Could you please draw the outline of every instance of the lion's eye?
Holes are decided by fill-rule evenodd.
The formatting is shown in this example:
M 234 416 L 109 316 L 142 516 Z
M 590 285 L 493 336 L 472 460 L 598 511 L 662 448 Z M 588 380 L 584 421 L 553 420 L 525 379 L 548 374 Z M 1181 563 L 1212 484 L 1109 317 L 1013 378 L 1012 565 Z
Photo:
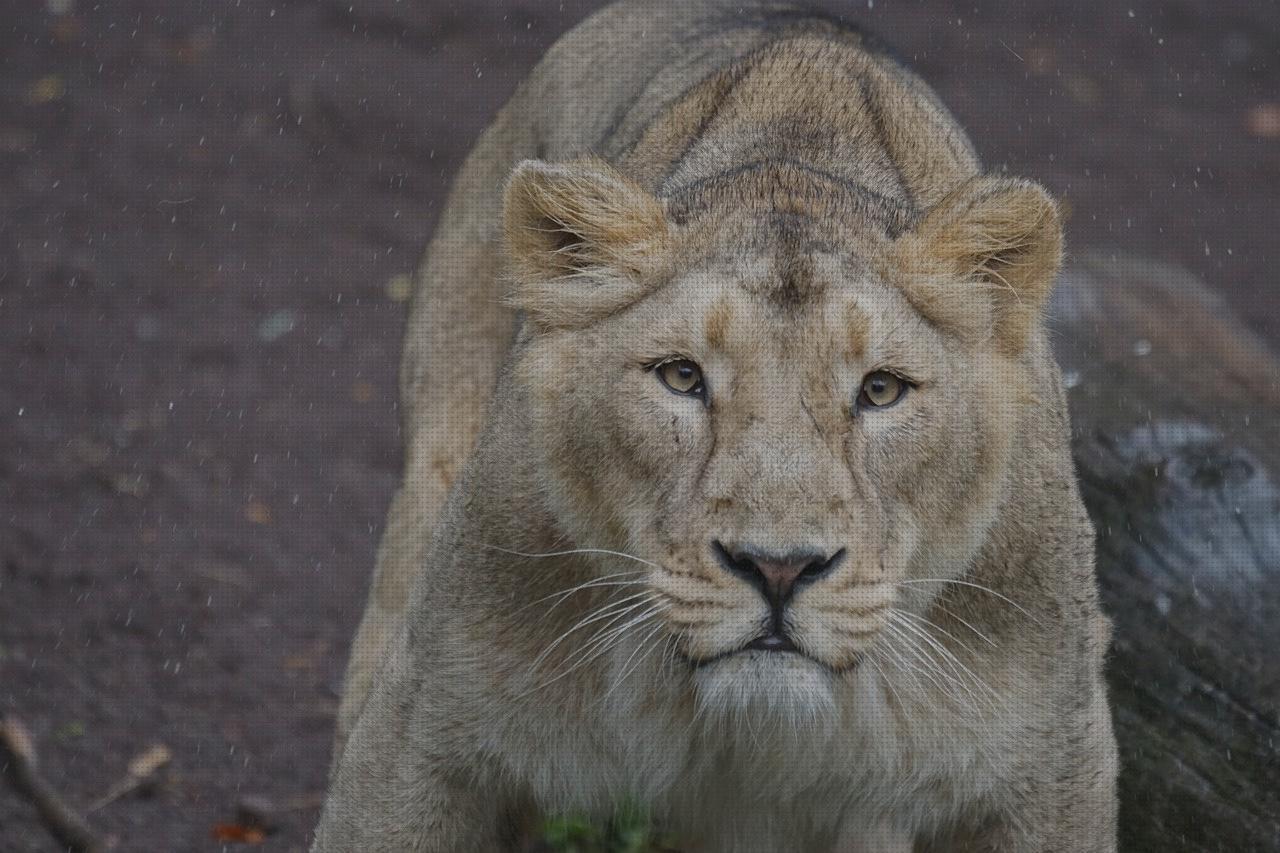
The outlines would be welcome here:
M 701 370 L 697 364 L 688 360 L 678 359 L 661 363 L 654 368 L 659 380 L 672 392 L 683 395 L 701 397 L 705 396 L 705 388 Z
M 909 386 L 907 382 L 894 374 L 883 371 L 875 371 L 864 378 L 857 401 L 858 408 L 885 408 L 893 405 L 901 400 L 907 392 Z

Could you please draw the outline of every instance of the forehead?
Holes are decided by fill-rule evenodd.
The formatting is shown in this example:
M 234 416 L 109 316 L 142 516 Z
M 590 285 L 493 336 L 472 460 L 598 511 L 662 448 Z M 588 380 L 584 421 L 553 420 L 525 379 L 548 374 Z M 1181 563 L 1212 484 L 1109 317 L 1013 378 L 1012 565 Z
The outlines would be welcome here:
M 876 350 L 896 336 L 900 347 L 910 337 L 928 333 L 920 316 L 897 288 L 882 280 L 872 266 L 842 252 L 821 249 L 791 253 L 758 250 L 733 257 L 720 256 L 677 276 L 664 290 L 663 313 L 670 321 L 669 332 L 723 353 L 744 358 L 770 351 L 786 355 L 802 351 L 855 360 L 874 357 Z

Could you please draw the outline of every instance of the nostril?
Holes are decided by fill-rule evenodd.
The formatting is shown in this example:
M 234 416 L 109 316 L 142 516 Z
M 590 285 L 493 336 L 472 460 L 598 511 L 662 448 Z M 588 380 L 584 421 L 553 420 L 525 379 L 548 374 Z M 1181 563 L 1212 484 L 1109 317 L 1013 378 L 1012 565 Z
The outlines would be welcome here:
M 732 552 L 718 540 L 713 540 L 712 549 L 719 563 L 725 568 L 732 572 L 743 576 L 750 580 L 755 580 L 758 575 L 758 570 L 755 564 L 749 557 L 741 556 Z
M 759 588 L 768 600 L 779 606 L 789 599 L 795 587 L 815 581 L 835 568 L 843 559 L 846 553 L 843 547 L 827 558 L 824 552 L 813 550 L 794 551 L 787 554 L 772 554 L 751 546 L 727 546 L 717 539 L 712 541 L 712 550 L 721 566 Z
M 806 565 L 800 574 L 799 581 L 810 581 L 815 580 L 828 573 L 838 566 L 843 560 L 846 554 L 846 549 L 841 548 L 828 558 L 815 560 Z

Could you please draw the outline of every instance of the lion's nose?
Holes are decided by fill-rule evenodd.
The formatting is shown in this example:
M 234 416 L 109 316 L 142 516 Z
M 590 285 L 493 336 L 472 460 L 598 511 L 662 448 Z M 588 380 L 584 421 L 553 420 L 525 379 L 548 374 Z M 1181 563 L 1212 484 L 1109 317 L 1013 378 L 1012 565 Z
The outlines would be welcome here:
M 717 540 L 712 542 L 712 549 L 719 563 L 732 573 L 747 580 L 758 588 L 772 606 L 780 607 L 788 602 L 797 586 L 816 580 L 832 571 L 843 559 L 846 550 L 842 548 L 833 553 L 817 549 L 801 549 L 782 554 L 772 553 L 750 545 L 740 544 L 728 546 Z

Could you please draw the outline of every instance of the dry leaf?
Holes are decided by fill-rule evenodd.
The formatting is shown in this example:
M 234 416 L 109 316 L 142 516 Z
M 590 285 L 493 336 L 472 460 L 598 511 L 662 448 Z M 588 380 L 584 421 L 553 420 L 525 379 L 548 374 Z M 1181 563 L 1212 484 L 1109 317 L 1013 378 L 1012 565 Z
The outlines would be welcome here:
M 26 93 L 26 102 L 30 105 L 38 105 L 60 100 L 64 97 L 66 89 L 64 79 L 59 75 L 53 74 L 38 79 L 29 86 Z
M 271 513 L 269 507 L 260 501 L 253 500 L 248 503 L 245 509 L 245 517 L 250 521 L 256 524 L 266 525 L 271 523 Z
M 266 838 L 265 832 L 261 828 L 234 823 L 224 823 L 214 825 L 212 832 L 213 838 L 218 841 L 251 844 L 261 844 Z
M 398 274 L 391 277 L 388 281 L 386 287 L 386 291 L 389 298 L 395 302 L 405 302 L 410 298 L 413 287 L 413 280 L 411 276 L 407 274 Z
M 368 403 L 375 397 L 375 387 L 370 383 L 363 380 L 359 380 L 354 383 L 352 387 L 352 396 L 353 400 L 359 403 Z
M 1249 132 L 1258 137 L 1268 139 L 1275 139 L 1280 138 L 1280 103 L 1263 103 L 1255 106 L 1249 111 L 1246 122 Z

